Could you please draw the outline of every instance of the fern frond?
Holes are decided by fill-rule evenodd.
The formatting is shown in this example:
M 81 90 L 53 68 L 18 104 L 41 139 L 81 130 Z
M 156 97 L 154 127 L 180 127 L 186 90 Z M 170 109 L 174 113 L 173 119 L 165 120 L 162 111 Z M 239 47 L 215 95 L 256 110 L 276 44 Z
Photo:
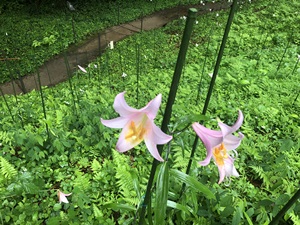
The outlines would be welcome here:
M 0 139 L 2 143 L 2 144 L 6 144 L 10 145 L 12 141 L 12 138 L 10 134 L 5 131 L 0 131 Z
M 137 206 L 140 202 L 140 200 L 136 197 L 132 197 L 130 198 L 123 198 L 124 201 L 132 205 L 133 205 Z
M 17 170 L 4 158 L 0 156 L 0 172 L 1 176 L 5 177 L 6 179 L 10 179 L 14 178 L 17 174 Z
M 134 205 L 138 204 L 140 200 L 138 199 L 135 184 L 135 179 L 131 172 L 132 168 L 129 166 L 128 159 L 125 155 L 120 154 L 117 152 L 113 151 L 113 155 L 114 161 L 116 164 L 115 170 L 116 170 L 117 185 L 118 185 L 120 192 L 122 196 L 125 201 Z
M 174 152 L 173 156 L 174 158 L 174 163 L 173 168 L 181 170 L 181 169 L 186 170 L 186 168 L 188 164 L 189 159 L 188 157 L 189 153 L 188 152 L 184 153 L 187 155 L 183 155 L 182 149 L 178 146 L 173 148 Z
M 268 189 L 271 183 L 268 175 L 268 174 L 264 171 L 262 167 L 258 166 L 250 166 L 255 172 L 259 177 L 259 178 L 263 180 L 264 184 Z
M 295 224 L 300 224 L 300 219 L 298 215 L 297 216 L 294 212 L 290 212 L 292 213 L 289 213 L 290 218 L 293 222 Z

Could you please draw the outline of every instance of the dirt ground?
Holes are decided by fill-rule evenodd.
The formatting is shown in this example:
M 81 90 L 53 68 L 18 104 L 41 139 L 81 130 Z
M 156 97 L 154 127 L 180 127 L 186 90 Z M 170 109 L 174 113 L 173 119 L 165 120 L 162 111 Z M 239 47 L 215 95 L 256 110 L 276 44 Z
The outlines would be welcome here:
M 73 72 L 78 69 L 77 65 L 85 66 L 90 62 L 95 59 L 106 49 L 109 42 L 112 41 L 116 42 L 136 33 L 141 32 L 141 29 L 146 31 L 161 27 L 165 25 L 171 21 L 187 14 L 189 8 L 196 8 L 199 15 L 209 13 L 211 12 L 229 8 L 231 4 L 227 1 L 222 2 L 193 5 L 181 6 L 156 12 L 141 19 L 109 28 L 102 32 L 88 39 L 80 45 L 70 47 L 66 54 L 61 54 L 54 57 L 48 61 L 42 66 L 39 69 L 40 78 L 42 86 L 53 86 L 58 83 L 67 80 L 68 76 L 68 71 Z M 39 88 L 37 84 L 37 73 L 33 74 L 30 74 L 19 79 L 9 82 L 0 85 L 1 89 L 4 94 L 18 94 L 22 93 L 24 94 L 32 90 Z M 66 56 L 70 67 L 67 68 L 65 61 Z

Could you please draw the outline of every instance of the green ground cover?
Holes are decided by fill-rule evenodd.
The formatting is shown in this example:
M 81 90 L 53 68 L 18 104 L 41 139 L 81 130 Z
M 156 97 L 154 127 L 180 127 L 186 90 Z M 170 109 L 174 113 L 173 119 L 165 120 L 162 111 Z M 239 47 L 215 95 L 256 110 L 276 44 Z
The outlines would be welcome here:
M 71 79 L 52 88 L 43 88 L 45 114 L 42 106 L 41 93 L 35 91 L 19 96 L 7 96 L 1 99 L 0 144 L 1 151 L 0 164 L 0 192 L 1 198 L 0 223 L 5 224 L 131 224 L 142 202 L 152 160 L 144 144 L 124 154 L 118 153 L 115 149 L 120 130 L 110 129 L 100 123 L 100 118 L 111 119 L 119 116 L 112 108 L 115 95 L 126 90 L 126 101 L 135 108 L 142 107 L 159 93 L 163 96 L 161 111 L 155 120 L 158 126 L 161 122 L 185 22 L 183 18 L 169 24 L 164 28 L 138 34 L 117 43 L 114 49 L 109 50 L 87 68 L 87 74 L 80 71 Z M 217 168 L 213 163 L 205 167 L 199 166 L 197 162 L 204 159 L 206 152 L 203 145 L 199 144 L 192 165 L 191 176 L 209 188 L 216 198 L 212 200 L 190 186 L 178 201 L 182 181 L 172 173 L 169 188 L 166 224 L 267 224 L 299 188 L 300 109 L 299 88 L 300 79 L 299 46 L 300 1 L 276 1 L 270 6 L 264 1 L 241 5 L 233 23 L 207 115 L 211 119 L 204 125 L 217 129 L 216 117 L 230 125 L 235 122 L 238 108 L 243 111 L 245 119 L 241 129 L 245 137 L 238 149 L 238 155 L 235 165 L 241 177 L 230 180 L 230 184 L 217 184 L 219 178 Z M 169 128 L 173 136 L 168 162 L 171 168 L 184 172 L 187 165 L 195 133 L 189 128 L 181 132 L 176 132 L 187 124 L 186 116 L 201 113 L 219 45 L 229 11 L 224 11 L 197 18 L 192 37 Z M 280 224 L 299 224 L 300 205 L 298 201 L 285 215 Z M 56 189 L 73 194 L 68 197 L 70 204 L 58 204 Z
M 186 4 L 199 3 L 199 1 L 193 0 L 163 1 L 145 1 L 141 0 L 125 1 L 104 1 L 95 0 L 91 1 L 74 1 L 75 11 L 70 11 L 64 2 L 54 1 L 55 4 L 43 1 L 38 9 L 35 4 L 18 4 L 5 2 L 0 4 L 0 66 L 2 69 L 0 77 L 0 83 L 28 74 L 35 71 L 37 67 L 42 65 L 46 61 L 55 55 L 65 51 L 70 45 L 80 43 L 89 36 L 102 31 L 106 28 L 136 19 L 162 9 L 174 6 Z

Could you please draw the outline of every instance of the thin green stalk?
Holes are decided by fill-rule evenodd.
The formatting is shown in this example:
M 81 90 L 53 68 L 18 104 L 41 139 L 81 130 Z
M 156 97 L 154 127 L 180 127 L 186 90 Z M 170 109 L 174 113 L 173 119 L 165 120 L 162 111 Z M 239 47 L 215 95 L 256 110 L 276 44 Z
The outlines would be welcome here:
M 47 62 L 45 65 L 48 77 L 50 85 L 51 86 L 52 85 L 52 81 L 51 78 L 47 64 Z
M 72 97 L 74 110 L 76 115 L 77 115 L 76 103 L 75 96 L 72 83 L 71 78 L 72 78 L 71 73 L 70 65 L 69 64 L 66 54 L 64 54 L 64 59 L 67 71 L 68 76 L 68 80 L 71 93 Z
M 20 71 L 17 71 L 18 77 L 20 84 L 19 86 L 24 94 L 26 94 L 27 93 L 24 82 L 23 83 L 23 78 L 20 73 Z
M 136 46 L 136 72 L 137 76 L 135 77 L 137 77 L 136 84 L 136 94 L 137 106 L 138 108 L 139 102 L 139 88 L 140 72 L 140 46 L 138 43 Z
M 22 117 L 22 115 L 20 109 L 18 100 L 16 92 L 14 79 L 12 72 L 8 65 L 7 59 L 5 62 L 6 62 L 6 65 L 9 69 L 9 72 L 12 83 L 13 91 L 16 103 L 18 110 L 18 116 L 20 120 L 22 129 L 24 129 L 24 123 Z
M 73 34 L 74 38 L 74 43 L 76 43 L 76 34 L 74 21 L 74 17 L 72 11 L 71 13 L 72 27 Z
M 41 83 L 39 70 L 37 68 L 37 74 L 38 78 L 39 88 L 41 98 L 43 111 L 45 122 L 47 135 L 48 137 L 48 141 L 50 138 L 49 128 L 47 123 L 47 121 L 46 123 L 47 117 L 45 103 L 44 98 L 43 91 Z
M 14 123 L 15 121 L 15 120 L 12 114 L 11 110 L 7 101 L 1 87 L 0 86 L 0 91 L 5 103 L 11 117 L 13 121 Z
M 102 54 L 101 45 L 101 32 L 99 32 L 98 35 L 98 48 L 99 52 L 99 56 L 100 58 Z
M 292 104 L 292 106 L 293 106 L 297 100 L 299 96 L 300 92 L 299 91 Z
M 118 3 L 117 10 L 117 17 L 118 25 L 120 25 L 120 4 L 118 0 L 117 5 Z
M 144 31 L 143 30 L 143 24 L 144 16 L 144 12 L 142 10 L 141 17 L 141 27 L 140 32 Z
M 112 85 L 113 83 L 112 79 L 112 75 L 110 74 L 109 59 L 110 50 L 108 50 L 107 52 L 106 50 L 105 59 L 105 65 L 104 63 L 107 74 L 108 78 L 109 76 L 109 82 L 110 90 L 111 92 L 113 87 Z
M 280 222 L 279 221 L 289 209 L 290 207 L 291 209 L 292 205 L 296 203 L 296 202 L 300 197 L 300 189 L 298 189 L 298 190 L 293 196 L 284 206 L 272 220 L 269 224 L 270 225 L 276 225 Z
M 297 67 L 300 59 L 300 56 L 298 56 L 296 63 L 291 74 L 290 75 L 292 76 L 296 70 Z M 287 77 L 289 76 L 288 74 Z
M 276 76 L 279 70 L 282 63 L 284 57 L 290 44 L 290 43 L 289 39 L 283 54 L 280 60 L 276 70 L 275 75 Z
M 172 107 L 174 103 L 183 67 L 189 42 L 193 27 L 196 17 L 197 10 L 192 7 L 189 11 L 181 44 L 174 73 L 172 82 L 166 107 L 162 123 L 161 130 L 166 133 L 168 132 L 168 124 L 169 124 L 172 112 Z M 155 172 L 158 165 L 158 161 L 154 159 L 152 165 L 150 175 L 148 181 L 147 188 L 142 209 L 141 208 L 139 219 L 139 224 L 141 225 L 145 223 L 145 217 L 146 209 L 149 204 L 151 200 L 151 191 L 153 184 Z M 161 154 L 163 149 L 163 145 L 159 145 L 158 150 L 159 154 Z
M 200 99 L 198 98 L 200 98 L 201 90 L 202 81 L 204 76 L 204 70 L 206 65 L 206 61 L 208 57 L 209 46 L 210 44 L 211 38 L 209 38 L 209 41 L 208 41 L 206 50 L 205 57 L 203 64 L 202 71 L 200 79 L 198 86 L 198 90 L 196 100 L 196 105 L 198 104 Z M 209 37 L 211 37 L 213 32 L 213 28 L 212 27 L 209 33 Z
M 218 55 L 216 63 L 214 69 L 208 92 L 206 98 L 202 113 L 202 115 L 205 115 L 207 111 L 210 100 L 215 82 L 219 69 L 221 61 L 224 51 L 226 43 L 230 29 L 234 16 L 237 6 L 237 0 L 234 0 L 232 6 L 231 4 L 231 8 L 224 33 L 222 41 Z M 198 142 L 199 138 L 196 134 L 192 149 L 187 168 L 186 173 L 187 174 L 189 174 L 192 162 Z M 185 184 L 183 184 L 180 196 L 183 194 L 185 188 Z

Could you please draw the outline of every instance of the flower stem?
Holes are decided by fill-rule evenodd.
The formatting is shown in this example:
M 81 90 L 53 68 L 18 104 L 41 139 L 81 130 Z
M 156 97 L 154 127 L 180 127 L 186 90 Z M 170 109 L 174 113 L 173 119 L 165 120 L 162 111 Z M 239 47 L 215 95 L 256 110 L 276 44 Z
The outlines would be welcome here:
M 140 47 L 139 42 L 136 46 L 136 72 L 137 76 L 136 79 L 137 77 L 136 82 L 136 93 L 137 107 L 138 109 L 139 103 L 139 88 L 140 72 Z
M 13 121 L 14 123 L 15 121 L 15 120 L 11 110 L 5 96 L 3 92 L 1 86 L 0 88 L 0 92 L 3 98 L 7 108 L 11 117 Z
M 215 82 L 218 72 L 223 54 L 224 52 L 225 46 L 228 36 L 233 19 L 235 11 L 236 11 L 237 4 L 237 0 L 234 0 L 232 6 L 231 4 L 231 8 L 224 33 L 221 45 L 219 51 L 216 63 L 214 69 L 213 73 L 208 92 L 206 98 L 202 113 L 202 115 L 205 115 L 207 111 L 210 100 Z M 192 162 L 198 142 L 198 137 L 196 134 L 191 153 L 186 172 L 186 174 L 189 174 Z M 180 197 L 184 191 L 185 187 L 185 182 L 182 187 L 182 188 L 181 192 Z
M 47 135 L 48 137 L 48 141 L 50 138 L 49 128 L 46 119 L 47 121 L 47 117 L 45 104 L 43 90 L 42 88 L 40 76 L 39 70 L 37 67 L 37 74 L 39 86 L 39 88 L 41 99 L 43 111 L 45 122 Z
M 189 9 L 189 10 L 185 27 L 179 52 L 175 69 L 172 82 L 166 107 L 162 123 L 161 130 L 166 134 L 168 130 L 168 124 L 169 124 L 172 112 L 172 107 L 174 103 L 179 83 L 188 47 L 189 42 L 193 27 L 196 17 L 197 10 L 193 8 Z M 151 191 L 153 183 L 155 173 L 158 163 L 158 161 L 154 159 L 148 181 L 147 188 L 143 204 L 141 205 L 143 206 L 140 212 L 139 221 L 140 225 L 145 223 L 145 215 L 147 206 L 151 200 Z M 158 150 L 159 154 L 161 154 L 163 149 L 163 145 L 159 145 Z

